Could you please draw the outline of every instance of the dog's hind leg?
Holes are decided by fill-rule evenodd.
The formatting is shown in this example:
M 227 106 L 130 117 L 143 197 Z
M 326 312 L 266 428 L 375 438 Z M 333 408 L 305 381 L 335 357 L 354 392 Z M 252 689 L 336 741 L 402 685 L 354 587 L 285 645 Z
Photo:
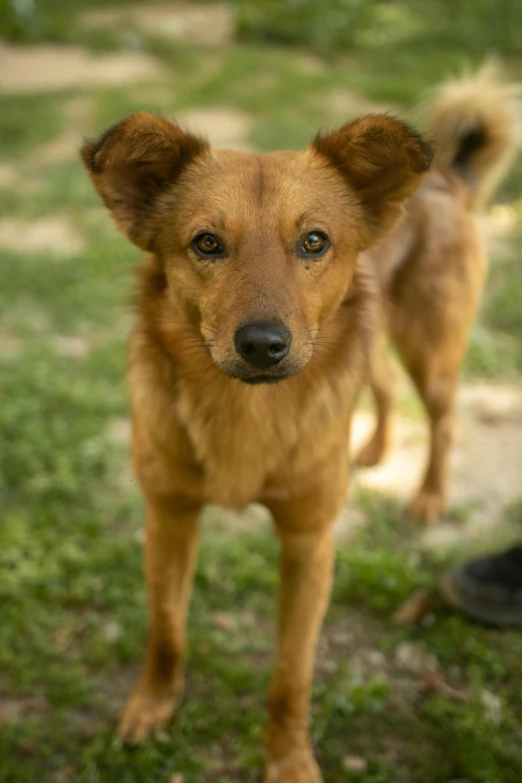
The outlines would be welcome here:
M 422 400 L 428 418 L 429 428 L 429 447 L 427 463 L 422 480 L 410 508 L 413 517 L 427 524 L 435 524 L 447 509 L 448 462 L 453 432 L 454 409 L 458 375 L 467 344 L 467 324 L 461 316 L 460 308 L 451 308 L 443 297 L 432 295 L 421 300 L 422 288 L 410 287 L 406 286 L 396 295 L 395 306 L 390 308 L 388 321 L 391 335 L 401 360 Z
M 426 524 L 435 524 L 446 510 L 448 495 L 448 464 L 453 436 L 455 402 L 459 373 L 466 351 L 470 326 L 474 311 L 473 302 L 466 287 L 452 280 L 448 272 L 440 281 L 447 286 L 438 292 L 435 283 L 426 291 L 414 280 L 400 291 L 396 291 L 395 307 L 390 308 L 389 317 L 390 332 L 404 366 L 408 372 L 421 398 L 428 418 L 429 428 L 429 447 L 427 463 L 420 485 L 411 505 L 411 515 Z
M 458 203 L 444 192 L 435 190 L 427 204 L 430 217 L 425 223 L 426 231 L 417 253 L 411 256 L 397 271 L 389 287 L 387 302 L 387 326 L 400 357 L 422 400 L 428 417 L 430 437 L 427 465 L 418 491 L 411 505 L 411 515 L 428 524 L 433 524 L 446 512 L 448 496 L 448 464 L 453 436 L 455 401 L 460 370 L 467 350 L 470 329 L 476 314 L 486 268 L 486 261 L 478 233 L 470 217 L 458 209 Z
M 394 400 L 394 370 L 392 362 L 387 352 L 384 336 L 381 332 L 376 338 L 371 353 L 368 382 L 375 405 L 376 421 L 375 429 L 369 440 L 364 444 L 355 457 L 355 464 L 367 467 L 375 466 L 383 460 L 390 446 L 392 433 Z
M 199 509 L 183 513 L 175 513 L 175 504 L 149 503 L 146 530 L 145 555 L 145 569 L 148 589 L 150 624 L 145 662 L 141 678 L 122 715 L 118 731 L 119 735 L 128 742 L 138 742 L 166 726 L 176 709 L 183 686 L 185 650 L 185 626 L 197 551 L 197 518 Z
M 455 402 L 459 373 L 466 351 L 470 327 L 475 310 L 474 301 L 467 287 L 450 278 L 450 273 L 441 274 L 445 296 L 441 296 L 434 283 L 426 293 L 414 280 L 401 298 L 397 297 L 396 304 L 390 311 L 390 332 L 400 357 L 420 396 L 427 414 L 429 425 L 429 450 L 427 463 L 421 483 L 411 505 L 411 516 L 427 524 L 435 524 L 446 510 L 448 497 L 448 464 L 453 437 Z M 407 297 L 417 297 L 413 304 Z
M 424 373 L 414 379 L 428 416 L 429 424 L 429 450 L 426 468 L 419 488 L 412 502 L 410 509 L 413 517 L 427 524 L 435 524 L 447 509 L 448 464 L 453 437 L 455 400 L 457 384 L 457 375 L 455 371 L 428 367 Z

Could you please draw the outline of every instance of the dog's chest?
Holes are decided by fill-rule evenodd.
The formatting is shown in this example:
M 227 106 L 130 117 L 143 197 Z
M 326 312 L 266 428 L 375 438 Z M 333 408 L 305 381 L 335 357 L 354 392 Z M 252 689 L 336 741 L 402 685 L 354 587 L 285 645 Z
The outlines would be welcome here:
M 206 395 L 194 393 L 194 387 L 182 387 L 178 401 L 178 410 L 180 418 L 188 433 L 198 460 L 203 465 L 206 500 L 230 507 L 239 508 L 258 498 L 269 477 L 275 473 L 294 448 L 299 436 L 302 412 L 291 408 L 284 398 L 284 389 L 277 388 L 271 389 L 243 388 L 239 386 L 227 384 L 229 388 L 221 394 Z

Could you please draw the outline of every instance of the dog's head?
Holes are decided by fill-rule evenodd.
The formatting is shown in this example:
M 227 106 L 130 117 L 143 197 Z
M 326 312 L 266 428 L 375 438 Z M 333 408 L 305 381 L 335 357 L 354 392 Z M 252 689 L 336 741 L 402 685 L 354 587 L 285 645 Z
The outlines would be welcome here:
M 310 359 L 317 330 L 327 317 L 340 306 L 350 288 L 358 254 L 376 242 L 399 219 L 402 201 L 415 191 L 431 161 L 430 147 L 408 126 L 386 115 L 368 116 L 347 125 L 334 133 L 318 136 L 306 150 L 262 155 L 212 150 L 206 142 L 163 119 L 146 114 L 134 114 L 108 130 L 98 140 L 85 144 L 81 155 L 93 181 L 121 230 L 139 247 L 155 254 L 164 276 L 164 291 L 174 309 L 201 330 L 215 364 L 226 374 L 249 383 L 275 382 L 298 372 Z

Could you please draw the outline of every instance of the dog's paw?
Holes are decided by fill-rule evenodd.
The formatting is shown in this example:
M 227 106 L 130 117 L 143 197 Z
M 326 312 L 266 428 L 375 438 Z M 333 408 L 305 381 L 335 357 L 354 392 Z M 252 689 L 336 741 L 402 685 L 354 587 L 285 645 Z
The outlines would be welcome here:
M 444 498 L 440 493 L 424 490 L 420 490 L 410 506 L 410 514 L 413 519 L 419 522 L 429 526 L 437 524 L 443 515 L 445 510 L 445 502 Z
M 310 751 L 302 751 L 302 752 L 290 754 L 288 756 L 275 760 L 269 759 L 266 766 L 263 783 L 323 783 L 323 779 L 318 766 Z
M 139 686 L 129 700 L 121 716 L 117 732 L 120 738 L 124 741 L 132 744 L 139 743 L 157 732 L 162 730 L 168 725 L 174 713 L 178 703 L 178 695 L 172 691 L 158 694 Z
M 365 467 L 374 467 L 382 462 L 386 453 L 386 449 L 382 441 L 375 438 L 373 438 L 360 448 L 356 455 L 354 462 L 356 466 Z

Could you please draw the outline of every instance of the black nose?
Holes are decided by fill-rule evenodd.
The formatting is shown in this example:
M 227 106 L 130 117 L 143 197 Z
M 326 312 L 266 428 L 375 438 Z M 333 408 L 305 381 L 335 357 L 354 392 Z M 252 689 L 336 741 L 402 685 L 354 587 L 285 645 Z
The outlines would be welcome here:
M 239 327 L 235 334 L 235 346 L 240 356 L 246 361 L 255 367 L 264 368 L 277 364 L 289 353 L 292 337 L 290 330 L 284 324 L 257 322 L 251 322 Z

